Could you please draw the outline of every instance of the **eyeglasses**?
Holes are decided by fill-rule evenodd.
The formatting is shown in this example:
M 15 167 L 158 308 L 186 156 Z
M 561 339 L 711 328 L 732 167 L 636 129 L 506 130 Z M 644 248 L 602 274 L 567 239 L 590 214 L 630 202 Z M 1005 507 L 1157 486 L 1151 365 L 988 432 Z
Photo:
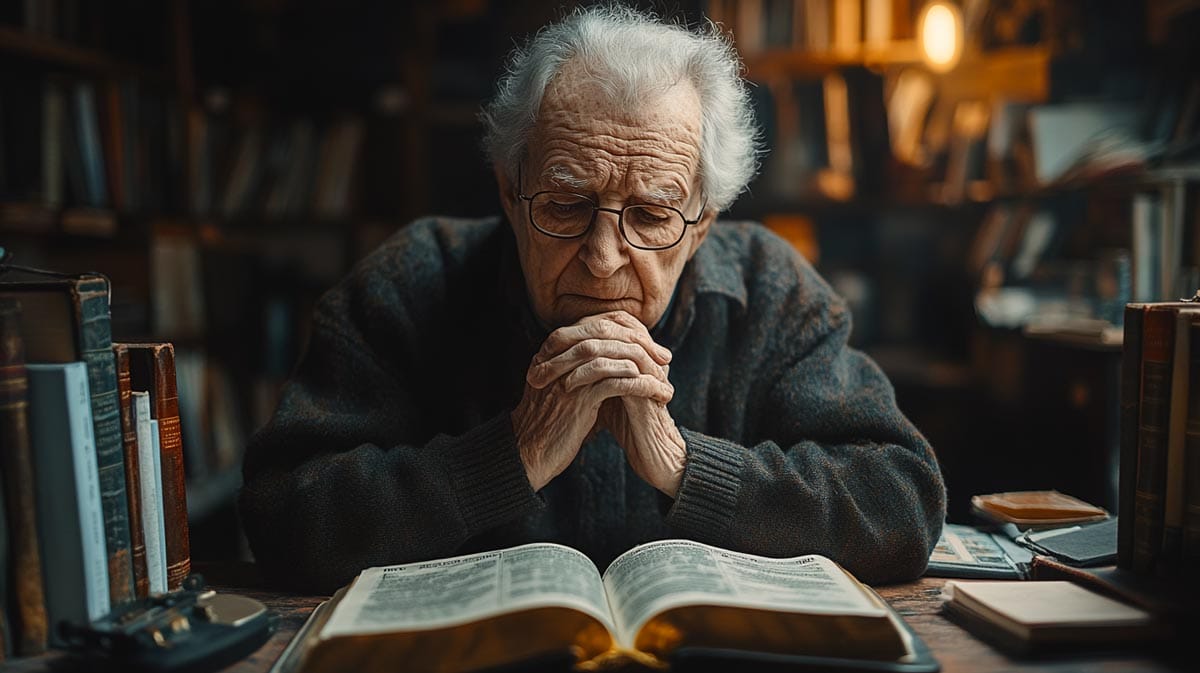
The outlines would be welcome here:
M 686 227 L 699 222 L 707 205 L 707 198 L 696 219 L 688 220 L 681 211 L 669 206 L 653 204 L 631 204 L 619 209 L 601 207 L 592 197 L 574 193 L 557 191 L 539 191 L 528 197 L 520 188 L 517 197 L 529 203 L 529 219 L 532 226 L 545 235 L 561 239 L 571 239 L 585 236 L 594 224 L 600 210 L 618 215 L 619 229 L 623 237 L 632 247 L 643 250 L 666 250 L 676 245 L 684 238 Z M 519 186 L 522 182 L 520 168 L 517 173 Z

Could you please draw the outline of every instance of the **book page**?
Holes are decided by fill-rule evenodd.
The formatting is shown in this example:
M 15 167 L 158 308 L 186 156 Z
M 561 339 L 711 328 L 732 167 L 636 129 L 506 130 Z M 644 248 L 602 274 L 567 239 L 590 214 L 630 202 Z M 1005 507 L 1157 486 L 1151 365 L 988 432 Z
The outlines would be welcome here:
M 457 625 L 527 608 L 554 606 L 573 608 L 594 617 L 612 631 L 613 627 L 599 573 L 589 559 L 578 551 L 556 544 L 531 544 L 509 549 L 405 565 L 373 568 L 363 571 L 351 586 L 322 631 L 321 637 L 421 630 Z
M 610 599 L 620 642 L 629 646 L 640 628 L 653 616 L 668 609 L 685 605 L 734 606 L 778 611 L 861 616 L 886 616 L 886 611 L 874 604 L 836 564 L 826 558 L 814 555 L 782 559 L 774 559 L 728 551 L 691 541 L 667 540 L 642 545 L 618 557 L 605 572 L 603 580 Z

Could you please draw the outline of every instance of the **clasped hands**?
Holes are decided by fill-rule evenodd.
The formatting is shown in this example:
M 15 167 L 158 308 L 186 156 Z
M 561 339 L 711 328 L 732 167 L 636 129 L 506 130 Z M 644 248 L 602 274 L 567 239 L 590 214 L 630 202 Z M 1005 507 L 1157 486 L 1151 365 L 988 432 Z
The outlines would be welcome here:
M 631 466 L 639 477 L 673 498 L 682 477 L 686 454 L 685 443 L 666 407 L 675 392 L 667 377 L 671 352 L 653 341 L 643 323 L 622 310 L 584 318 L 551 333 L 528 367 L 523 397 L 511 416 L 517 443 L 533 490 L 537 491 L 567 468 L 593 430 L 608 429 L 623 448 Z

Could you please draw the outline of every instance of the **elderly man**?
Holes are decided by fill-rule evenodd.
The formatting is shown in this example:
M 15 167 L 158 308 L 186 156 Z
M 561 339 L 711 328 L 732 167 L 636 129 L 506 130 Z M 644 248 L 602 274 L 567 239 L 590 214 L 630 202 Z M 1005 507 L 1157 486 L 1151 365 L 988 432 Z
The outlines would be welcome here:
M 617 554 L 645 541 L 678 536 L 765 556 L 824 553 L 868 582 L 908 579 L 921 573 L 944 520 L 944 488 L 932 449 L 896 407 L 891 386 L 873 362 L 846 345 L 851 320 L 845 305 L 794 250 L 759 226 L 714 223 L 750 180 L 756 166 L 754 121 L 736 55 L 715 29 L 696 33 L 629 10 L 607 7 L 580 11 L 539 32 L 513 59 L 483 117 L 505 217 L 474 221 L 428 218 L 407 225 L 322 299 L 314 316 L 311 342 L 271 422 L 253 438 L 246 455 L 241 508 L 255 558 L 277 579 L 308 590 L 329 591 L 370 565 L 402 563 L 539 541 L 557 541 L 586 552 L 603 569 Z

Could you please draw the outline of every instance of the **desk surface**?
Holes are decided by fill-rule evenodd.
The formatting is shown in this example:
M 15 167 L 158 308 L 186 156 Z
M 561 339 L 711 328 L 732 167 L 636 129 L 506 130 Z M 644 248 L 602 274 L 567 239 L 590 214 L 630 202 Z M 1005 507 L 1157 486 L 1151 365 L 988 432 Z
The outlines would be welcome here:
M 1113 673 L 1130 671 L 1179 672 L 1187 670 L 1181 663 L 1155 658 L 1151 653 L 1096 656 L 1082 653 L 1078 656 L 1019 660 L 1010 658 L 948 620 L 940 614 L 938 597 L 945 580 L 940 578 L 923 578 L 913 582 L 876 588 L 932 650 L 944 673 L 1041 672 L 1086 672 Z M 253 567 L 248 564 L 235 566 L 207 566 L 201 563 L 197 569 L 217 591 L 242 594 L 261 601 L 280 615 L 278 631 L 258 651 L 221 673 L 263 673 L 267 671 L 316 606 L 326 598 L 322 596 L 300 596 L 246 588 L 257 585 Z M 4 673 L 50 673 L 59 669 L 53 663 L 57 656 L 13 661 L 0 667 Z

